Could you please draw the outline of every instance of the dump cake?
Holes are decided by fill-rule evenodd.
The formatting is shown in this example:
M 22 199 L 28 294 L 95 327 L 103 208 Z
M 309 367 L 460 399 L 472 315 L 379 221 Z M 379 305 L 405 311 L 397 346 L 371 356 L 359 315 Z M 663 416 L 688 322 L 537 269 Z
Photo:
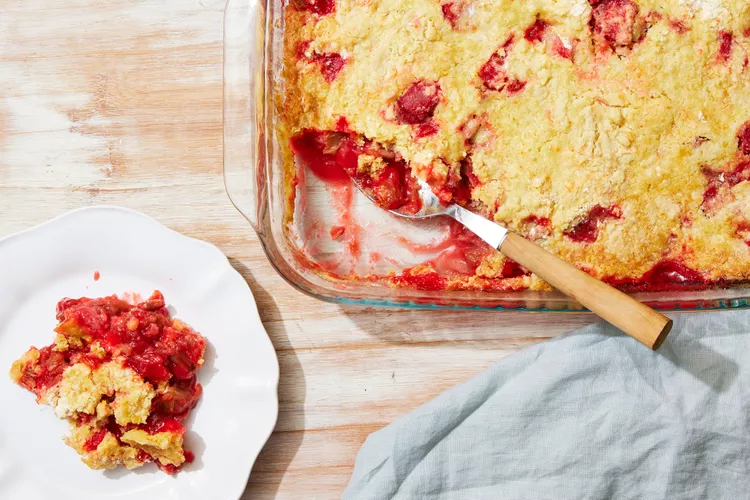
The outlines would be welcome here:
M 672 289 L 750 280 L 750 4 L 743 0 L 538 0 L 501 2 L 480 0 L 292 0 L 285 5 L 285 54 L 281 136 L 286 150 L 286 182 L 292 195 L 302 167 L 328 183 L 342 182 L 341 172 L 366 176 L 392 206 L 409 205 L 409 174 L 424 178 L 445 203 L 457 202 L 511 228 L 591 274 L 625 289 Z M 387 278 L 394 285 L 441 289 L 547 289 L 541 280 L 456 228 L 451 266 L 439 268 L 431 262 Z M 342 238 L 341 228 L 331 233 L 331 238 Z
M 202 364 L 206 343 L 204 338 L 178 319 L 169 317 L 162 294 L 156 291 L 146 300 L 134 305 L 116 297 L 65 299 L 58 302 L 56 336 L 53 344 L 40 349 L 32 347 L 12 365 L 10 375 L 14 381 L 35 394 L 38 403 L 51 406 L 57 416 L 70 422 L 71 431 L 65 442 L 80 454 L 84 463 L 95 470 L 122 466 L 132 469 L 153 461 L 164 471 L 171 474 L 193 459 L 191 452 L 184 450 L 185 420 L 202 395 L 202 388 L 196 379 L 196 372 Z

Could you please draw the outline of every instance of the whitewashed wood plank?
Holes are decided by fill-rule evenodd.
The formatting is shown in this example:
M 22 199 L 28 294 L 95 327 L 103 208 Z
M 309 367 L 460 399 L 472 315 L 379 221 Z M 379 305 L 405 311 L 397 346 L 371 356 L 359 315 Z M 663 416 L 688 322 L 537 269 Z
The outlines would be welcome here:
M 101 2 L 90 0 L 15 0 L 5 2 L 0 20 L 0 237 L 21 230 L 77 207 L 101 203 L 122 205 L 145 212 L 175 230 L 216 244 L 247 279 L 259 304 L 260 314 L 279 353 L 282 375 L 279 426 L 259 459 L 244 498 L 339 498 L 349 478 L 356 451 L 369 433 L 520 348 L 592 321 L 591 316 L 378 310 L 325 304 L 300 294 L 274 272 L 246 221 L 235 211 L 224 192 L 222 177 L 222 0 L 109 0 Z

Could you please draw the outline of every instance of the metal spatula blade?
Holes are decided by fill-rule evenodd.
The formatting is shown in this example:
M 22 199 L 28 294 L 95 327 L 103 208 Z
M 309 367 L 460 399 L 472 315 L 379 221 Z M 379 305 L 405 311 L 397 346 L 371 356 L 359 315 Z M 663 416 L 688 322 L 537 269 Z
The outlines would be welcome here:
M 419 186 L 418 193 L 422 205 L 416 213 L 409 213 L 399 208 L 389 210 L 392 214 L 411 219 L 421 219 L 443 215 L 451 217 L 462 224 L 491 246 L 501 252 L 604 319 L 652 349 L 658 349 L 666 338 L 672 327 L 672 321 L 668 318 L 620 291 L 593 277 L 545 250 L 539 246 L 495 223 L 456 204 L 444 205 L 424 180 L 416 178 Z M 356 186 L 371 200 L 380 207 L 377 198 L 369 189 L 364 188 L 357 179 L 353 179 Z

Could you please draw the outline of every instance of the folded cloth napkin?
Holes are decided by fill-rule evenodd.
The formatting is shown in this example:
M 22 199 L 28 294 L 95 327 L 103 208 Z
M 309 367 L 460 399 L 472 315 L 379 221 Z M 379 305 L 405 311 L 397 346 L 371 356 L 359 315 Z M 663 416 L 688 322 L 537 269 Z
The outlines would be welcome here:
M 674 330 L 659 352 L 653 352 L 608 325 L 596 324 L 505 358 L 485 372 L 447 392 L 368 437 L 357 458 L 353 476 L 344 494 L 345 500 L 416 499 L 524 500 L 605 499 L 750 499 L 750 312 L 728 312 L 676 315 Z

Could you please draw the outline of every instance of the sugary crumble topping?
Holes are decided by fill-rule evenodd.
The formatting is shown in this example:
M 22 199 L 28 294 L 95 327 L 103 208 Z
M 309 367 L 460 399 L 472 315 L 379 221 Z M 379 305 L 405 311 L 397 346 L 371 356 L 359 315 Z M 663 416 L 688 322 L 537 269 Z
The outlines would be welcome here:
M 316 176 L 342 183 L 358 164 L 375 172 L 368 182 L 378 189 L 384 165 L 393 165 L 400 174 L 382 178 L 389 199 L 398 204 L 410 200 L 402 167 L 428 181 L 443 201 L 456 201 L 526 236 L 590 273 L 623 288 L 660 289 L 707 286 L 750 280 L 750 182 L 750 35 L 750 4 L 745 0 L 535 0 L 496 2 L 477 0 L 295 0 L 285 9 L 285 60 L 281 134 L 286 148 L 286 181 L 293 186 L 299 164 L 308 165 Z M 388 280 L 395 285 L 431 289 L 548 289 L 547 285 L 493 251 L 473 244 L 467 235 L 451 258 L 465 260 L 457 266 L 434 261 Z M 347 54 L 343 62 L 315 62 L 315 54 Z M 308 42 L 307 56 L 299 57 L 298 45 Z M 323 68 L 336 69 L 334 79 Z

